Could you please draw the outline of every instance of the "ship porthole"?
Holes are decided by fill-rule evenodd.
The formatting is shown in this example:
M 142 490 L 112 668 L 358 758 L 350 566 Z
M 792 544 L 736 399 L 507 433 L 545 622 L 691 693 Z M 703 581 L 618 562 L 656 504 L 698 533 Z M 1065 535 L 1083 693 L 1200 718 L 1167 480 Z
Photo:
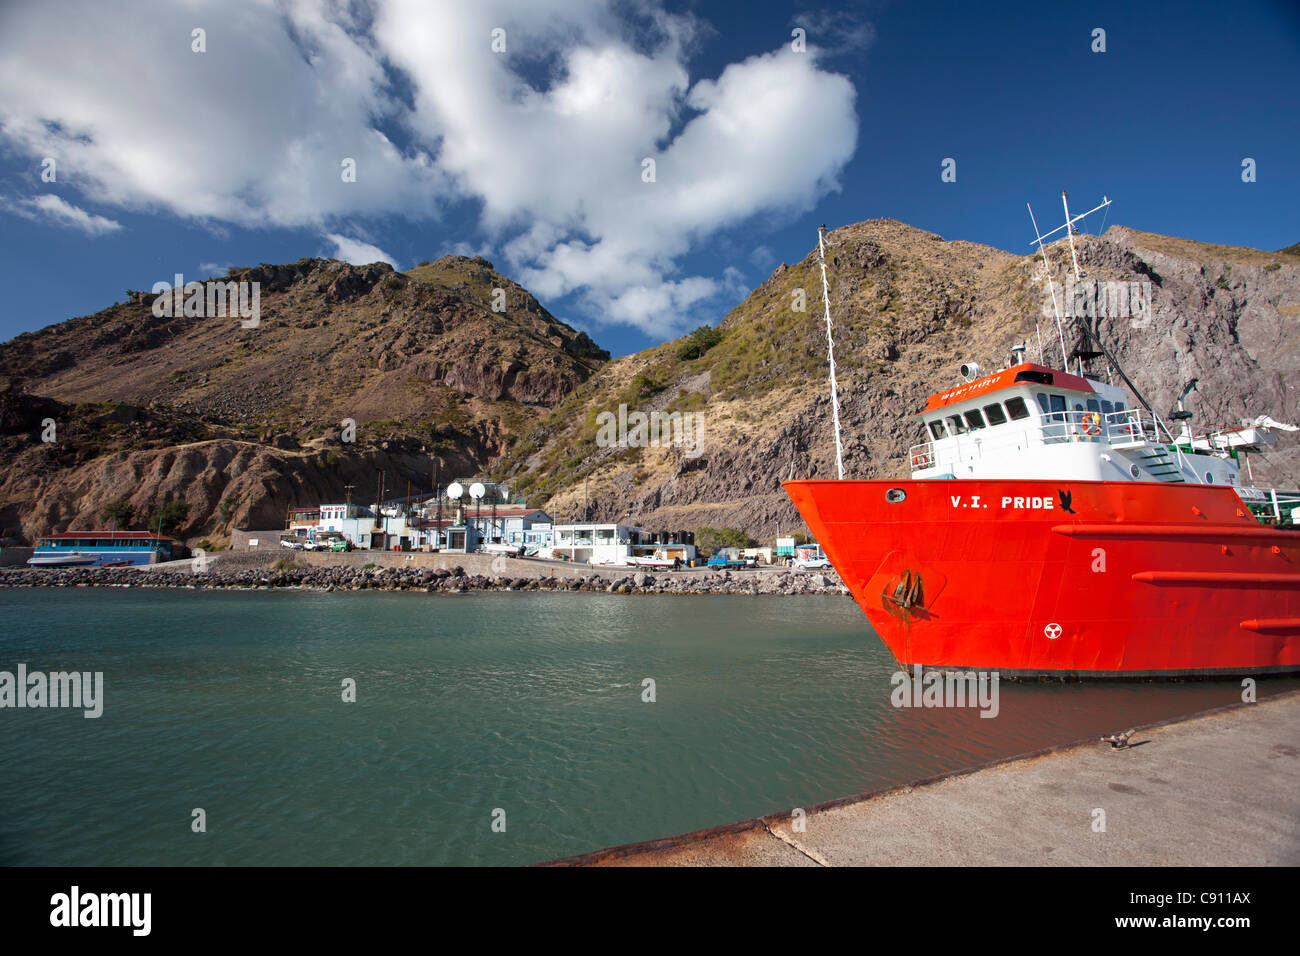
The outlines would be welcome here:
M 885 496 L 887 501 L 893 503 L 898 503 L 904 501 L 906 497 L 906 492 L 900 488 L 892 488 L 887 491 Z
M 1140 476 L 1140 470 L 1136 464 L 1132 464 L 1130 467 L 1130 473 L 1133 478 L 1136 479 Z
M 1212 473 L 1207 472 L 1205 475 L 1205 480 L 1207 484 L 1214 484 L 1214 478 Z

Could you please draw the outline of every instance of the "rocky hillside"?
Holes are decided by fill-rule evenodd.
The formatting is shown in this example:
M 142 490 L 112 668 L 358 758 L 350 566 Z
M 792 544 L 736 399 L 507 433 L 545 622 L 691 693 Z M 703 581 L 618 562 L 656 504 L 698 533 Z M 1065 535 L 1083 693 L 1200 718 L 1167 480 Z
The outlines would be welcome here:
M 380 468 L 390 494 L 430 487 L 436 461 L 446 476 L 490 473 L 562 519 L 630 520 L 652 529 L 738 528 L 759 539 L 802 527 L 779 482 L 835 475 L 820 279 L 815 248 L 801 262 L 781 266 L 711 330 L 610 362 L 588 337 L 555 320 L 531 295 L 480 259 L 447 257 L 400 274 L 381 264 L 359 267 L 318 259 L 232 271 L 231 278 L 262 282 L 261 322 L 245 330 L 236 319 L 155 318 L 150 294 L 0 345 L 0 531 L 11 537 L 100 524 L 104 504 L 126 497 L 139 522 L 171 500 L 190 504 L 183 533 L 191 542 L 239 527 L 279 527 L 287 506 L 340 498 L 354 484 L 356 500 L 373 500 Z M 1045 278 L 1050 267 L 1060 293 L 1070 269 L 1065 239 L 1048 248 L 1048 261 L 941 237 L 887 219 L 838 228 L 827 235 L 846 472 L 851 477 L 905 476 L 907 448 L 920 437 L 910 417 L 932 392 L 954 384 L 962 361 L 998 369 L 1018 343 L 1036 360 L 1040 334 L 1048 365 L 1061 363 Z M 1231 425 L 1263 413 L 1300 422 L 1300 255 L 1202 244 L 1115 227 L 1101 237 L 1076 236 L 1080 263 L 1093 280 L 1144 283 L 1152 305 L 1148 318 L 1101 318 L 1094 330 L 1161 414 L 1191 385 L 1185 404 L 1203 425 Z M 622 404 L 631 412 L 676 414 L 693 425 L 689 444 L 619 448 L 597 440 Z M 1284 435 L 1269 460 L 1255 460 L 1256 481 L 1300 484 L 1300 442 Z M 1065 349 L 1073 350 L 1083 326 L 1068 320 Z M 57 441 L 40 441 L 47 421 L 57 423 Z M 346 441 L 345 418 L 356 422 L 355 442 Z
M 820 275 L 815 248 L 800 262 L 782 266 L 719 324 L 720 342 L 674 342 L 612 362 L 580 387 L 502 460 L 500 474 L 549 503 L 553 513 L 605 520 L 623 519 L 661 528 L 735 527 L 761 538 L 802 525 L 778 483 L 792 477 L 831 477 L 835 472 Z M 850 477 L 904 476 L 907 448 L 921 437 L 908 416 L 922 408 L 928 394 L 958 382 L 957 367 L 973 359 L 989 370 L 1003 367 L 1012 346 L 1023 342 L 1036 361 L 1040 329 L 1048 364 L 1061 364 L 1043 260 L 940 237 L 888 219 L 833 230 L 828 251 L 846 473 Z M 1197 382 L 1184 403 L 1201 424 L 1231 425 L 1264 412 L 1291 423 L 1300 418 L 1300 256 L 1171 239 L 1116 226 L 1100 237 L 1075 237 L 1081 265 L 1094 280 L 1147 282 L 1152 306 L 1149 321 L 1101 318 L 1095 331 L 1160 414 L 1167 413 L 1186 384 Z M 698 447 L 603 447 L 597 442 L 601 411 L 616 412 L 622 402 L 631 410 L 690 413 L 701 430 Z M 1270 464 L 1255 459 L 1257 480 L 1297 484 L 1300 468 L 1294 437 L 1283 436 Z M 1068 245 L 1062 240 L 1048 249 L 1059 296 L 1070 268 Z M 1066 322 L 1066 349 L 1071 352 L 1081 333 L 1080 322 Z
M 381 467 L 389 495 L 431 486 L 435 466 L 454 476 L 482 471 L 608 358 L 589 338 L 552 317 L 531 295 L 480 258 L 447 257 L 400 274 L 381 263 L 358 267 L 320 258 L 230 271 L 226 280 L 260 283 L 260 316 L 256 327 L 245 328 L 239 318 L 156 315 L 152 293 L 129 292 L 126 302 L 0 344 L 0 534 L 12 539 L 58 529 L 104 525 L 100 512 L 107 502 L 128 498 L 139 523 L 172 499 L 189 503 L 186 537 L 223 536 L 232 527 L 280 527 L 287 506 L 343 496 L 344 485 L 355 484 L 357 500 L 373 500 Z

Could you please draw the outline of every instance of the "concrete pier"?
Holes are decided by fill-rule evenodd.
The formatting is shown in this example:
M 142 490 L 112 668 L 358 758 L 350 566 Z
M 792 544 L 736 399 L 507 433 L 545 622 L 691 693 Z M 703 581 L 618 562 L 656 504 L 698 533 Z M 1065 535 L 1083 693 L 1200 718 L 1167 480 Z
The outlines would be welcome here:
M 1300 863 L 1300 690 L 1265 699 L 1139 728 L 1127 749 L 1115 750 L 1100 741 L 1081 742 L 899 787 L 805 808 L 802 820 L 790 811 L 666 839 L 614 848 L 541 865 L 668 866 L 861 866 L 865 865 L 1010 866 L 1294 866 Z

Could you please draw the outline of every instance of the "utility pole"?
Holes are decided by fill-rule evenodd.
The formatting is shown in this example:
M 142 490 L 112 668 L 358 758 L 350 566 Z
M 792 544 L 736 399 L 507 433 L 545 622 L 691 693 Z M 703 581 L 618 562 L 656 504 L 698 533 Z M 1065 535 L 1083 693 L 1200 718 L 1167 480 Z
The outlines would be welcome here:
M 836 454 L 837 475 L 840 480 L 844 478 L 837 383 L 836 382 L 836 368 L 833 348 L 832 327 L 829 305 L 828 283 L 825 263 L 824 244 L 825 223 L 818 229 L 819 241 L 819 257 L 823 288 L 825 318 L 828 343 L 828 355 L 830 386 Z
M 435 480 L 434 491 L 436 499 L 437 516 L 435 528 L 435 532 L 438 545 L 436 550 L 441 550 L 443 530 L 443 503 L 442 492 L 440 482 L 440 460 L 435 457 L 435 467 L 434 476 Z
M 382 550 L 387 550 L 386 520 L 382 513 L 382 505 L 383 487 L 385 474 L 382 468 L 379 473 L 375 514 L 383 520 L 382 529 Z
M 408 543 L 408 547 L 413 547 L 413 534 L 411 528 L 411 517 L 412 513 L 411 504 L 411 481 L 408 477 L 407 495 L 404 505 L 404 512 L 405 534 Z

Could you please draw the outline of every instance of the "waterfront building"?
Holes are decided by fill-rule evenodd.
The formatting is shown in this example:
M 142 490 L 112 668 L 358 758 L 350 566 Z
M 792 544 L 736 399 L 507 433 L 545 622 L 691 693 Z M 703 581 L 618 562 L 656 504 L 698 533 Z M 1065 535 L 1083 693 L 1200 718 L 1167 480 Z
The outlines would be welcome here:
M 288 531 L 296 538 L 303 540 L 314 538 L 321 520 L 321 507 L 301 507 L 291 509 L 289 514 Z
M 318 509 L 321 530 L 339 530 L 331 526 L 333 522 L 356 518 L 364 512 L 369 513 L 368 510 L 353 504 L 321 504 Z
M 631 552 L 631 545 L 640 543 L 643 531 L 639 528 L 618 524 L 584 523 L 556 524 L 553 529 L 553 555 L 577 562 L 595 564 L 607 564 L 622 563 Z
M 318 531 L 336 533 L 348 540 L 355 549 L 383 548 L 383 540 L 377 540 L 378 531 L 382 523 L 369 509 L 364 509 L 353 506 L 339 511 L 332 511 L 333 516 L 328 519 L 323 518 Z M 347 516 L 338 517 L 340 513 Z
M 551 544 L 551 517 L 543 510 L 520 505 L 490 504 L 481 506 L 462 503 L 457 507 L 444 506 L 444 515 L 441 519 L 432 516 L 437 512 L 424 509 L 424 518 L 413 518 L 413 547 L 469 553 L 479 550 L 486 544 L 507 545 L 533 551 Z
M 484 510 L 481 516 L 467 508 L 467 518 L 480 528 L 486 542 L 528 547 L 537 545 L 539 541 L 549 541 L 550 535 L 542 533 L 552 529 L 552 517 L 543 510 L 522 505 L 498 505 Z
M 181 556 L 182 545 L 170 538 L 150 532 L 140 531 L 80 531 L 45 535 L 39 538 L 28 563 L 32 567 L 119 566 L 142 565 L 169 561 Z
M 637 559 L 659 558 L 670 563 L 676 560 L 686 565 L 696 557 L 695 545 L 678 539 L 685 536 L 646 532 L 641 528 L 613 523 L 554 524 L 551 551 L 552 556 L 595 565 L 634 565 Z

